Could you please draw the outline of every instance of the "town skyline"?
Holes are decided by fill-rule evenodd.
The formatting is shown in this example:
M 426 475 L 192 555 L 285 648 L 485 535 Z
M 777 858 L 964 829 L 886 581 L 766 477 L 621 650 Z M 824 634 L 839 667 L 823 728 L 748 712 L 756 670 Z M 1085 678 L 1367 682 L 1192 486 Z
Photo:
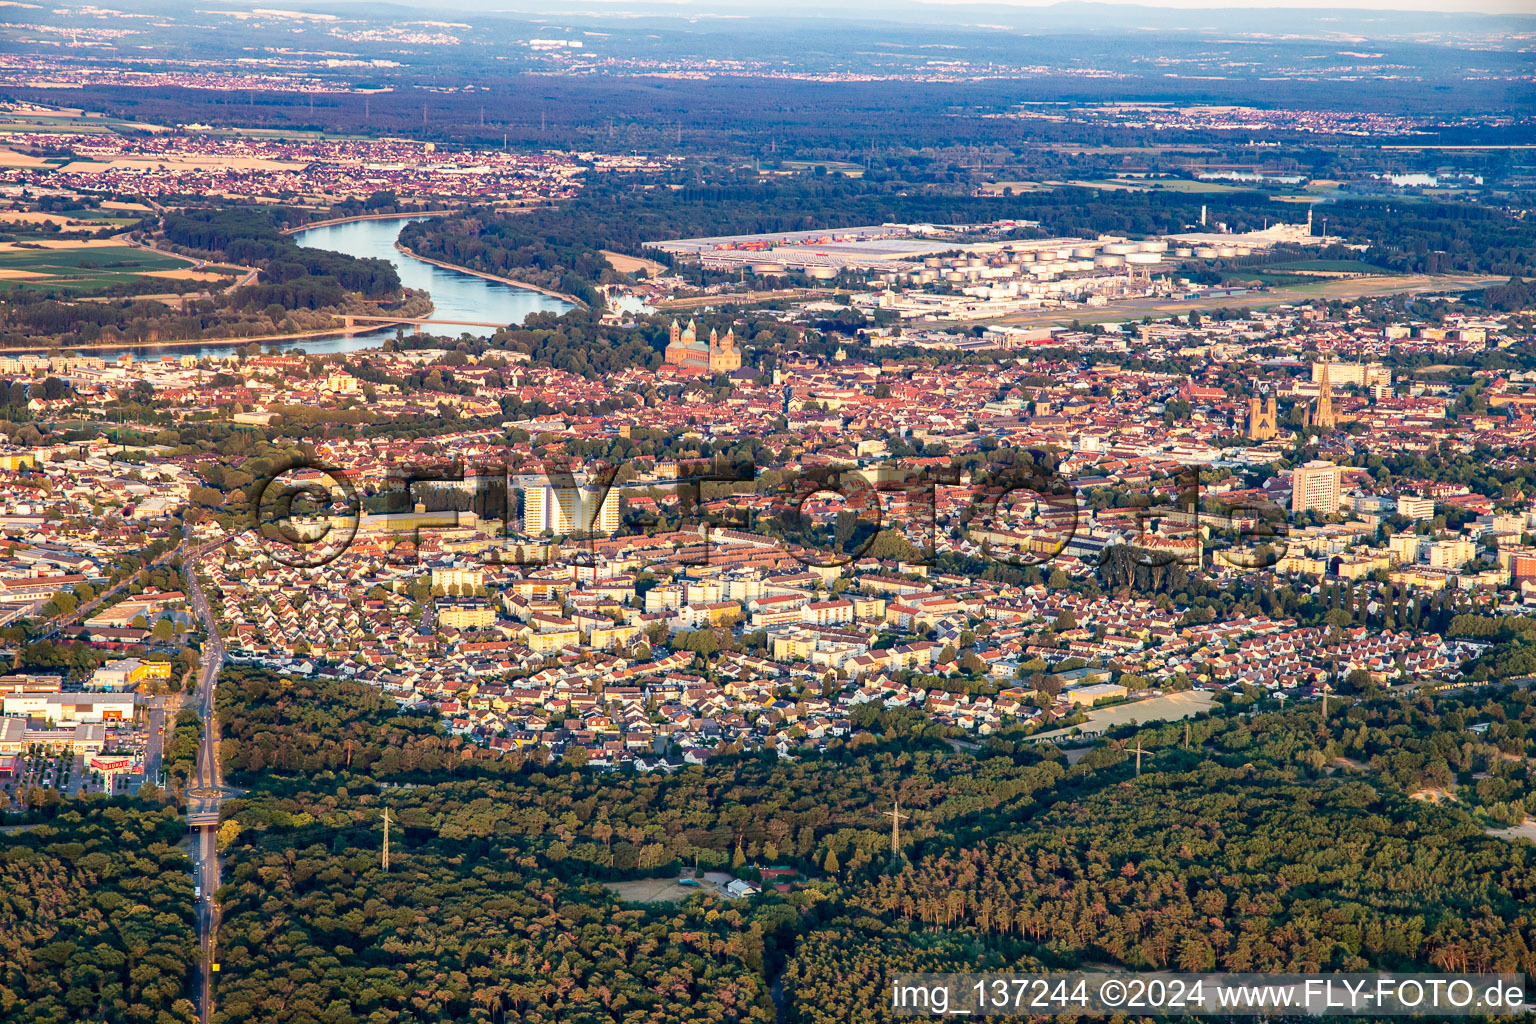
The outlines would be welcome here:
M 1535 17 L 1520 4 L 1368 0 L 1363 6 L 917 2 L 761 9 L 728 0 L 547 4 L 9 5 L 0 26 L 0 1024 L 843 1024 L 1022 1010 L 1193 1019 L 1195 1007 L 1515 1018 L 1536 967 L 1536 234 Z

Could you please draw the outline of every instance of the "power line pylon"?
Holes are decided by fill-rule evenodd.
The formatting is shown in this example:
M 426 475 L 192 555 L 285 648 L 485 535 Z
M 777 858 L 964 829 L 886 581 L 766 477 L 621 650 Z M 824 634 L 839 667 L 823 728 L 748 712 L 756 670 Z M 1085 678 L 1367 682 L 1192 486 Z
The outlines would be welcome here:
M 891 849 L 891 856 L 894 861 L 899 855 L 899 821 L 911 816 L 899 813 L 899 797 L 894 802 L 892 811 L 885 813 L 892 818 Z

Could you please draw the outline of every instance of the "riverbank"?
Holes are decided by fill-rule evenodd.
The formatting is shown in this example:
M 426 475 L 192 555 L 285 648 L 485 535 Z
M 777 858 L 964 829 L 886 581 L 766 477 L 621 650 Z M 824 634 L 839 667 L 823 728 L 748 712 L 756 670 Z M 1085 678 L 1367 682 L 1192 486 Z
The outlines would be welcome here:
M 286 342 L 298 340 L 335 338 L 374 333 L 389 325 L 367 324 L 348 328 L 342 327 L 318 329 L 304 332 L 243 337 L 218 337 L 161 341 L 137 341 L 125 340 L 56 346 L 0 348 L 0 355 L 60 352 L 76 353 L 105 350 L 156 349 L 171 349 L 232 346 L 236 348 L 253 343 Z
M 577 297 L 523 281 L 479 271 L 474 269 L 426 257 L 396 241 L 393 246 L 399 252 L 413 259 L 442 268 L 517 288 L 533 291 L 568 303 L 578 308 L 587 308 L 587 304 Z
M 441 217 L 464 212 L 462 208 L 404 212 L 359 214 L 314 221 L 284 229 L 280 232 L 285 235 L 291 235 L 314 229 L 369 221 Z M 494 208 L 499 208 L 505 204 L 507 209 L 518 210 L 544 205 L 544 200 L 516 200 L 490 204 Z
M 431 210 L 411 213 L 384 213 L 362 214 L 327 219 L 303 224 L 283 229 L 280 233 L 284 235 L 291 235 L 314 229 L 368 221 L 437 217 L 450 215 L 460 211 L 454 210 Z

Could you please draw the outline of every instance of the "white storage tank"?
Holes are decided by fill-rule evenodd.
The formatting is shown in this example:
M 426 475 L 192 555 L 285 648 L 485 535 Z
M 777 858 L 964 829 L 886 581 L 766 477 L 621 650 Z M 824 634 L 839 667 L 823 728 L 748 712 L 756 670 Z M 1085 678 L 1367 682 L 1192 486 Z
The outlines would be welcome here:
M 1150 252 L 1138 252 L 1125 255 L 1126 265 L 1144 266 L 1157 264 L 1161 262 L 1161 254 Z
M 1218 254 L 1217 249 L 1212 247 L 1199 247 L 1194 250 L 1194 255 L 1199 258 L 1206 259 L 1214 259 Z
M 815 266 L 813 267 L 808 267 L 805 271 L 806 276 L 815 280 L 835 280 L 839 272 L 837 268 L 821 266 Z
M 1105 254 L 1122 255 L 1129 254 L 1138 251 L 1138 246 L 1131 243 L 1111 243 L 1104 246 L 1104 250 Z
M 1231 257 L 1236 255 L 1237 251 L 1235 246 L 1227 245 L 1222 245 L 1217 247 L 1216 254 L 1221 257 Z
M 1126 261 L 1124 255 L 1110 254 L 1097 256 L 1094 261 L 1095 265 L 1106 268 L 1114 268 L 1123 267 Z
M 1179 258 L 1189 258 L 1193 256 L 1193 249 L 1185 247 L 1180 247 L 1175 250 L 1175 256 Z
M 1167 250 L 1168 246 L 1166 242 L 1161 240 L 1142 241 L 1139 245 L 1140 251 L 1147 252 L 1163 252 Z
M 1081 259 L 1085 258 L 1092 259 L 1097 253 L 1096 247 L 1090 246 L 1073 247 L 1071 254 L 1074 258 Z
M 750 264 L 750 268 L 753 273 L 760 276 L 767 275 L 781 275 L 787 273 L 787 266 L 782 263 L 767 261 Z

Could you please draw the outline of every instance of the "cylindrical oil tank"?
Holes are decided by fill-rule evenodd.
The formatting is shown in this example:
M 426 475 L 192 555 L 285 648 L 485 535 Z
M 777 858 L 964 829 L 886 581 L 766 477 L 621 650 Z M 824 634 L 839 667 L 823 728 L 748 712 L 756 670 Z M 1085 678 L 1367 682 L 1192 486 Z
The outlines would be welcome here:
M 1193 249 L 1185 247 L 1181 247 L 1176 249 L 1175 250 L 1175 256 L 1181 258 L 1189 258 L 1193 256 Z
M 807 267 L 805 271 L 806 276 L 814 280 L 835 280 L 839 272 L 837 268 L 833 267 L 819 266 Z
M 1095 258 L 1094 262 L 1096 266 L 1107 268 L 1117 268 L 1125 265 L 1125 256 L 1116 254 L 1105 254 Z
M 1148 252 L 1128 253 L 1125 258 L 1127 264 L 1141 266 L 1154 265 L 1161 262 L 1161 254 Z
M 1194 250 L 1194 255 L 1199 258 L 1206 259 L 1211 259 L 1216 258 L 1218 254 L 1218 250 L 1213 247 L 1199 247 Z

